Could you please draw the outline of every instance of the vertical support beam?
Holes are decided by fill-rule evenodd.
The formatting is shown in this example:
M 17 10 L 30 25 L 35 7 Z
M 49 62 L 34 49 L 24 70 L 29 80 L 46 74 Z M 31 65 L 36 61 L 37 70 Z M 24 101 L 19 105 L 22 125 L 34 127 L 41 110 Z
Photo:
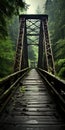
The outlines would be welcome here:
M 25 23 L 25 32 L 24 37 L 26 38 L 24 38 L 23 51 L 23 64 L 20 65 L 22 65 L 21 68 L 25 68 L 28 67 L 28 51 L 27 38 L 27 31 L 26 24 L 26 20 Z
M 25 23 L 25 18 L 21 18 L 20 21 L 20 30 L 17 44 L 16 53 L 15 62 L 14 67 L 14 71 L 18 71 L 21 70 L 22 56 L 23 47 L 24 37 Z
M 40 21 L 40 29 L 39 42 L 39 47 L 38 52 L 39 50 L 38 55 L 38 67 L 41 68 L 42 68 L 42 64 L 43 54 L 43 32 L 42 25 L 42 21 Z
M 53 57 L 51 45 L 49 41 L 48 29 L 47 24 L 47 19 L 46 19 L 41 23 L 43 23 L 43 27 L 44 39 L 45 49 L 46 59 L 47 71 L 52 72 L 54 75 L 55 71 L 54 61 Z

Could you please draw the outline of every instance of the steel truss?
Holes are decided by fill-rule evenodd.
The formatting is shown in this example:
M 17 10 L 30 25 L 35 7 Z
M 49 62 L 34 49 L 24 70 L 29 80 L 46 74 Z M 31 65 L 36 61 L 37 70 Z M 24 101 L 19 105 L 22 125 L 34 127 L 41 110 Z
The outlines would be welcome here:
M 23 68 L 29 67 L 28 66 L 28 46 L 31 45 L 37 45 L 38 47 L 38 67 L 41 68 L 46 69 L 48 71 L 52 72 L 54 75 L 55 71 L 54 61 L 53 57 L 51 45 L 49 41 L 48 29 L 47 25 L 48 17 L 47 15 L 21 15 L 19 16 L 20 20 L 20 30 L 18 38 L 16 53 L 15 61 L 14 70 L 17 71 L 22 69 Z

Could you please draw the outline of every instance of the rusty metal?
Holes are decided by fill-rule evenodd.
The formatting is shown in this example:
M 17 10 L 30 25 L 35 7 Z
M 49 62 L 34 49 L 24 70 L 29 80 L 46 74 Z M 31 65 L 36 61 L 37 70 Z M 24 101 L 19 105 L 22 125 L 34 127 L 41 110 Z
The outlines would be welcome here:
M 21 18 L 23 19 L 20 19 L 20 30 L 17 44 L 16 53 L 15 62 L 14 67 L 14 71 L 18 71 L 21 70 L 21 66 L 22 58 L 22 54 L 23 48 L 24 38 L 25 24 L 25 18 Z
M 20 20 L 20 30 L 18 42 L 17 47 L 16 54 L 15 63 L 14 70 L 17 71 L 22 69 L 28 67 L 28 47 L 29 45 L 33 45 L 38 47 L 38 66 L 39 68 L 43 68 L 50 72 L 52 72 L 54 75 L 55 71 L 54 61 L 53 57 L 51 45 L 49 41 L 48 29 L 47 24 L 48 19 L 48 15 L 21 15 L 19 16 Z M 44 67 L 43 63 L 44 64 L 45 62 L 45 69 Z M 45 57 L 45 61 L 44 59 Z
M 43 40 L 45 48 L 46 59 L 47 71 L 49 72 L 53 72 L 51 73 L 55 74 L 55 68 L 53 56 L 52 51 L 51 45 L 49 41 L 48 27 L 47 24 L 47 19 L 43 21 L 42 20 L 43 32 L 44 36 Z
M 39 43 L 38 54 L 39 52 L 38 57 L 38 68 L 42 68 L 43 66 L 42 59 L 43 61 L 43 34 L 42 23 L 42 19 L 40 22 L 40 32 L 39 39 Z

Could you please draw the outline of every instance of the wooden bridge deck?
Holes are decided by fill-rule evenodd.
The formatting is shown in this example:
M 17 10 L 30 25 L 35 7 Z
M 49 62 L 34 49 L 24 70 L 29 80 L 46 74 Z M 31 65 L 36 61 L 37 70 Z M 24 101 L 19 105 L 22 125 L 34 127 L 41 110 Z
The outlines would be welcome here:
M 56 130 L 65 130 L 65 124 L 64 119 L 62 119 L 61 115 L 58 113 L 56 104 L 54 102 L 49 94 L 47 89 L 46 86 L 37 72 L 33 69 L 32 69 L 24 79 L 20 81 L 20 86 L 15 93 L 15 94 L 11 99 L 2 115 L 0 118 L 0 130 L 32 130 Z

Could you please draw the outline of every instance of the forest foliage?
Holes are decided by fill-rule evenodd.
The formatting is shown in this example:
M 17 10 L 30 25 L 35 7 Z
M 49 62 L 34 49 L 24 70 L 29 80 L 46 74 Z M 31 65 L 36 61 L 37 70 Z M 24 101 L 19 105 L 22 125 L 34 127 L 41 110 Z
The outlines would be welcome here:
M 7 75 L 12 73 L 13 71 L 14 62 L 15 52 L 17 38 L 18 32 L 18 23 L 19 25 L 18 16 L 16 16 L 20 14 L 18 13 L 22 10 L 27 8 L 25 2 L 22 1 L 24 0 L 2 0 L 2 1 L 0 0 L 0 78 L 1 78 Z
M 45 7 L 45 13 L 48 14 L 49 22 L 48 22 L 50 34 L 50 36 L 52 43 L 52 47 L 54 56 L 56 71 L 57 75 L 61 78 L 65 79 L 65 0 L 46 0 Z

